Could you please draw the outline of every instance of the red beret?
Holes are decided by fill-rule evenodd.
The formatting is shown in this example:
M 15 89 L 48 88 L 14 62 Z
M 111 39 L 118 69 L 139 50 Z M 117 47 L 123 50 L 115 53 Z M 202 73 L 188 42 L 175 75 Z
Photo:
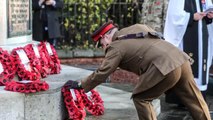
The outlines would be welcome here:
M 109 21 L 109 22 L 104 23 L 101 27 L 92 34 L 92 38 L 96 43 L 101 37 L 102 36 L 107 32 L 112 29 L 116 27 L 113 25 L 113 21 Z

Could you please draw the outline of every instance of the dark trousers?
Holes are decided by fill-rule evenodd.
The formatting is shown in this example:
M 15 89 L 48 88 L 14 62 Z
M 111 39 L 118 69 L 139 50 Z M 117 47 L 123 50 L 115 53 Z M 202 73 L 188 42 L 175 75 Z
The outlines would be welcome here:
M 57 39 L 55 38 L 49 38 L 48 30 L 44 30 L 43 33 L 43 37 L 44 37 L 43 41 L 47 41 L 48 42 L 55 47 L 56 47 L 56 45 Z

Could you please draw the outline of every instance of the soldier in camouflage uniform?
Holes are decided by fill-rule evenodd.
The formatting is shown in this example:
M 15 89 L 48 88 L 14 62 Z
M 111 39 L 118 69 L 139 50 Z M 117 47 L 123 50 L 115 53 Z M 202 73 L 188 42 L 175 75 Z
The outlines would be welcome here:
M 149 26 L 158 32 L 161 32 L 162 33 L 164 28 L 165 20 L 167 11 L 168 3 L 169 0 L 144 0 L 142 14 L 142 18 L 141 23 L 144 24 L 145 24 Z

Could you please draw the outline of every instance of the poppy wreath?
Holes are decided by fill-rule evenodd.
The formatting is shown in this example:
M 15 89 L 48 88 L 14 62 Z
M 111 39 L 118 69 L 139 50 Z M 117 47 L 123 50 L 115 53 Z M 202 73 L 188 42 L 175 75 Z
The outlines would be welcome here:
M 2 49 L 1 47 L 0 50 L 0 61 L 2 65 L 3 69 L 3 71 L 4 72 L 0 73 L 0 86 L 4 85 L 10 82 L 12 82 L 10 81 L 14 78 L 16 70 L 15 71 L 15 66 L 13 62 L 13 59 L 7 51 Z
M 43 48 L 39 43 L 38 46 L 40 57 L 40 61 L 42 68 L 43 73 L 41 74 L 45 74 L 42 76 L 46 76 L 45 77 L 50 74 L 51 68 L 49 66 L 49 59 L 48 59 L 43 51 Z
M 104 113 L 104 106 L 103 101 L 100 95 L 97 91 L 93 90 L 89 91 L 91 92 L 85 93 L 84 90 L 81 90 L 80 93 L 83 100 L 83 102 L 87 111 L 93 115 L 96 116 L 103 115 Z
M 67 109 L 69 115 L 69 119 L 76 120 L 84 120 L 85 116 L 86 118 L 86 113 L 84 109 L 85 108 L 82 100 L 80 92 L 77 90 L 73 89 L 74 92 L 77 100 L 74 100 L 73 96 L 72 96 L 71 92 L 67 87 L 63 87 L 62 90 L 61 89 L 64 98 L 64 102 Z
M 17 48 L 16 48 L 12 50 L 11 54 L 14 60 L 15 68 L 16 66 L 18 76 L 23 80 L 39 81 L 40 81 L 41 76 L 38 70 L 36 69 L 38 68 L 33 67 L 31 64 L 32 63 L 29 63 L 30 65 L 30 70 L 27 70 L 22 62 L 20 57 L 17 52 L 17 50 L 23 50 L 23 51 L 25 50 L 21 47 Z
M 56 51 L 52 45 L 51 45 L 47 42 L 40 42 L 39 47 L 39 51 L 42 52 L 42 55 L 43 53 L 48 61 L 48 68 L 50 68 L 50 74 L 56 74 L 60 73 L 61 68 L 60 61 L 56 52 Z M 50 48 L 46 47 L 49 45 Z
M 33 48 L 35 47 L 39 48 L 37 47 L 38 46 L 33 44 L 29 44 L 25 46 L 24 49 L 29 59 L 32 66 L 33 67 L 34 67 L 38 70 L 41 75 L 42 79 L 43 78 L 47 77 L 48 71 L 48 70 L 47 66 L 48 62 L 45 57 L 42 56 L 45 56 L 40 54 L 38 49 L 37 50 L 38 54 L 37 52 L 38 55 L 37 56 L 35 52 L 37 51 Z
M 20 81 L 16 82 L 18 81 L 13 81 L 7 84 L 6 85 L 4 89 L 10 91 L 25 93 L 33 93 L 41 91 L 45 91 L 49 89 L 49 85 L 44 81 L 30 81 L 24 82 Z

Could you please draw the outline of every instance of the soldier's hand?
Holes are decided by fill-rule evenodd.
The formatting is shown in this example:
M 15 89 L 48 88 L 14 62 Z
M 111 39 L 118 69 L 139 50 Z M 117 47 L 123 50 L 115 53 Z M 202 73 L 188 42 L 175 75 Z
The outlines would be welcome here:
M 63 85 L 68 89 L 83 89 L 80 82 L 75 81 L 71 80 L 69 80 Z

